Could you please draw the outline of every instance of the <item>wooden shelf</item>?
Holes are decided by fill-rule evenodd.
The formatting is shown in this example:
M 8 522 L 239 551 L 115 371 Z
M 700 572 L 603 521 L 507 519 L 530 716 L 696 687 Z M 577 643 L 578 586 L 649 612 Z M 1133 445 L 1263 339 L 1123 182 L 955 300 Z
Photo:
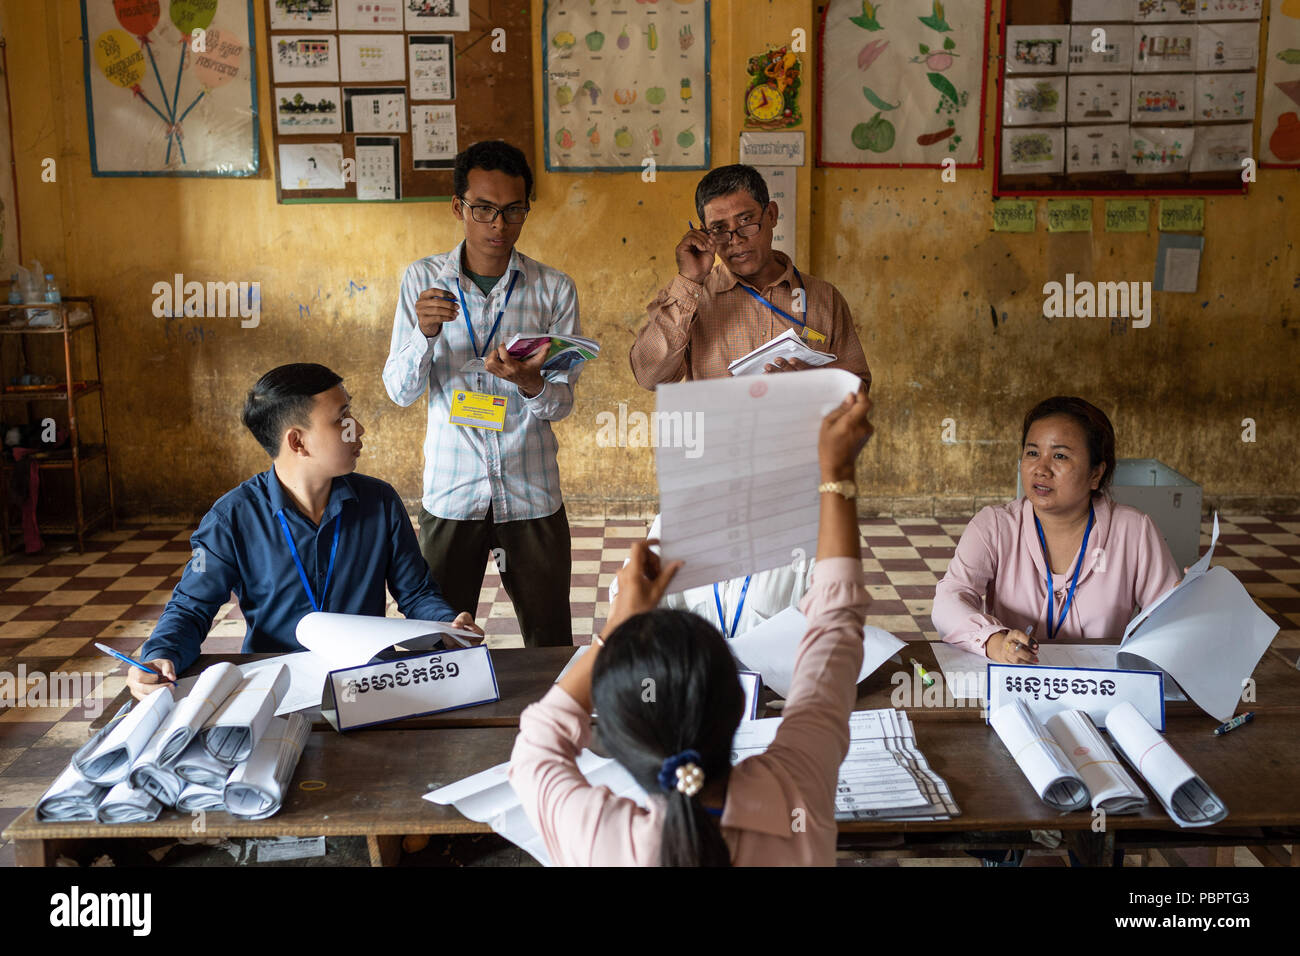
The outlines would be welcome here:
M 59 386 L 50 386 L 39 389 L 16 391 L 0 390 L 0 402 L 60 401 L 66 401 L 69 397 L 66 388 Z M 98 382 L 89 382 L 83 387 L 75 387 L 71 395 L 75 399 L 99 391 L 103 385 Z

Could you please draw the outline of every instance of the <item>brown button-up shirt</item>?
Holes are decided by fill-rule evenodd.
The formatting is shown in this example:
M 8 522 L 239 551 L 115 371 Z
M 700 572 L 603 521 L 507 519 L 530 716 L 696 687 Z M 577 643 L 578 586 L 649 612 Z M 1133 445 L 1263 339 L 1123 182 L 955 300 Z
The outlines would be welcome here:
M 677 274 L 648 306 L 648 320 L 638 334 L 630 353 L 630 363 L 638 383 L 651 390 L 661 383 L 729 376 L 728 364 L 791 328 L 801 334 L 802 328 L 782 318 L 740 286 L 741 281 L 719 260 L 701 285 Z M 836 354 L 838 360 L 825 367 L 846 369 L 860 376 L 869 389 L 872 377 L 846 301 L 832 284 L 805 273 L 799 273 L 805 293 L 804 313 L 794 309 L 794 292 L 800 285 L 788 256 L 773 252 L 786 269 L 773 284 L 757 292 L 789 314 L 805 319 L 809 329 L 825 335 L 825 342 L 804 341 L 813 350 Z

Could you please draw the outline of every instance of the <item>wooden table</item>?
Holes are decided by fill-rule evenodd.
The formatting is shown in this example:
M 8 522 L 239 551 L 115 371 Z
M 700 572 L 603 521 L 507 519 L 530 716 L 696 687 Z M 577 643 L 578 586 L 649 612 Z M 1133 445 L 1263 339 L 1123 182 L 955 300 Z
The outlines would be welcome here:
M 1105 833 L 1093 835 L 1091 812 L 1055 813 L 1038 799 L 994 732 L 979 720 L 916 721 L 917 743 L 934 770 L 946 780 L 962 812 L 952 819 L 935 821 L 853 821 L 840 824 L 842 845 L 869 834 L 937 835 L 953 847 L 1009 845 L 1005 842 L 974 842 L 969 835 L 1048 829 L 1064 831 L 1071 846 L 1089 862 L 1109 862 L 1113 849 L 1173 843 L 1232 846 L 1292 841 L 1277 829 L 1300 827 L 1300 764 L 1295 759 L 1295 741 L 1300 739 L 1300 714 L 1269 713 L 1229 735 L 1215 738 L 1201 718 L 1170 718 L 1167 738 L 1226 803 L 1231 814 L 1223 827 L 1180 830 L 1154 801 L 1140 814 L 1107 816 Z M 207 813 L 203 836 L 366 836 L 373 865 L 391 864 L 398 857 L 401 835 L 485 833 L 491 828 L 422 799 L 423 793 L 507 760 L 517 731 L 507 727 L 447 727 L 412 730 L 376 729 L 340 734 L 332 730 L 312 732 L 283 809 L 265 821 L 240 821 L 224 813 Z M 66 841 L 195 836 L 193 815 L 167 811 L 150 824 L 37 823 L 29 808 L 3 834 L 14 841 L 18 865 L 50 865 Z M 63 768 L 47 767 L 51 779 Z

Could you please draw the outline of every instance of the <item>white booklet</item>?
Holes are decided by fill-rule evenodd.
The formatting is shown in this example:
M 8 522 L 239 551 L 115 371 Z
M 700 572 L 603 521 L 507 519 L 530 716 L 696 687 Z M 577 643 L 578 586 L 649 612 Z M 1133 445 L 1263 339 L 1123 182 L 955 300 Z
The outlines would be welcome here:
M 1106 717 L 1106 728 L 1125 758 L 1145 779 L 1173 820 L 1181 827 L 1209 826 L 1226 818 L 1229 813 L 1224 803 L 1177 753 L 1163 736 L 1153 729 L 1132 704 L 1125 702 L 1115 706 Z
M 837 358 L 834 354 L 816 351 L 805 344 L 792 328 L 763 344 L 746 355 L 729 363 L 728 370 L 734 376 L 739 376 L 763 373 L 765 365 L 773 363 L 777 358 L 796 359 L 812 366 L 823 366 L 834 362 Z

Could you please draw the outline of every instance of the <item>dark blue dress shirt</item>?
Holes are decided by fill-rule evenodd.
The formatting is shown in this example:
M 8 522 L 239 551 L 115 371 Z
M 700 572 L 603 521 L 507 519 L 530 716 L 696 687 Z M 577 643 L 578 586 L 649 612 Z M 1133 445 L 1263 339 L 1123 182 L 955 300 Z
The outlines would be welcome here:
M 449 622 L 457 615 L 442 596 L 420 552 L 412 525 L 396 491 L 383 481 L 357 473 L 335 478 L 320 524 L 315 526 L 294 507 L 271 468 L 243 483 L 216 501 L 190 540 L 195 552 L 150 638 L 142 649 L 140 660 L 169 658 L 181 673 L 193 663 L 219 609 L 234 591 L 247 625 L 244 653 L 277 653 L 303 650 L 294 633 L 299 620 L 313 609 L 276 513 L 283 512 L 306 574 L 323 611 L 384 617 L 387 585 L 405 618 Z M 328 593 L 324 592 L 336 519 L 341 520 L 337 553 Z

